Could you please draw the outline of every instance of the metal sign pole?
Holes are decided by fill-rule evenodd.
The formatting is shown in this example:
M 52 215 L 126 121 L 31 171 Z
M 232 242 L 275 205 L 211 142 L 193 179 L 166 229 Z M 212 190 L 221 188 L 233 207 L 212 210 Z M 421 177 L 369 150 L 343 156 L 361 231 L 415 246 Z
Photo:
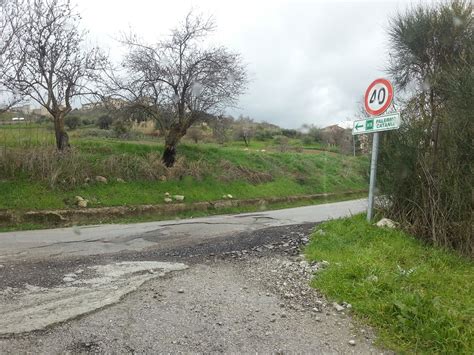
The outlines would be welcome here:
M 373 141 L 372 152 L 370 174 L 369 197 L 368 201 L 367 222 L 371 222 L 373 214 L 374 196 L 376 183 L 377 163 L 379 144 L 379 132 L 375 132 L 373 135 Z

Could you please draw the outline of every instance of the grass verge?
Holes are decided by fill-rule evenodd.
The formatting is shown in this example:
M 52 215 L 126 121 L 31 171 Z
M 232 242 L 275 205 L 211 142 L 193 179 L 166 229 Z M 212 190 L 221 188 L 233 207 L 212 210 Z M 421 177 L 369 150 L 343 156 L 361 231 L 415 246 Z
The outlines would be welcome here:
M 471 354 L 474 348 L 474 263 L 451 252 L 423 244 L 415 238 L 400 231 L 379 228 L 366 223 L 364 214 L 353 217 L 324 223 L 319 227 L 325 231 L 325 235 L 314 234 L 306 250 L 308 260 L 327 260 L 331 265 L 313 279 L 312 285 L 336 301 L 344 301 L 352 304 L 354 314 L 378 330 L 381 344 L 400 352 Z

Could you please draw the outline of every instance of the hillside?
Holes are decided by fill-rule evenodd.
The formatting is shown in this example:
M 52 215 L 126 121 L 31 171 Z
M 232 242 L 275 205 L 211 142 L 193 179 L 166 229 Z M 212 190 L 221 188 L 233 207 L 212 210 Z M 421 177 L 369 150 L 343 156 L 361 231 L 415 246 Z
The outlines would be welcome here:
M 161 162 L 162 145 L 154 141 L 134 142 L 117 140 L 75 138 L 73 142 L 73 151 L 66 155 L 59 155 L 50 147 L 38 147 L 34 149 L 4 149 L 0 155 L 0 209 L 54 209 L 75 207 L 74 197 L 78 195 L 89 201 L 88 207 L 151 204 L 164 203 L 165 193 L 185 195 L 185 202 L 220 200 L 224 194 L 230 194 L 237 199 L 297 195 L 365 189 L 368 164 L 366 157 L 352 157 L 324 151 L 312 151 L 308 153 L 268 151 L 261 149 L 234 147 L 223 147 L 216 144 L 183 144 L 179 146 L 179 160 L 173 168 L 167 170 Z M 96 182 L 96 176 L 104 176 L 108 183 Z

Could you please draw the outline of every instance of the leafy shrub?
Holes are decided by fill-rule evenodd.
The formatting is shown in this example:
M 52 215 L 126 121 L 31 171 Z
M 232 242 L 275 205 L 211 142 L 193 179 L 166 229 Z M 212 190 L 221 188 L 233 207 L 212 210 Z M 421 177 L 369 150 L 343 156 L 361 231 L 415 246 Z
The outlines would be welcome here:
M 68 128 L 72 130 L 76 129 L 81 123 L 81 121 L 79 117 L 77 116 L 72 116 L 70 115 L 65 117 L 65 123 Z
M 95 120 L 87 118 L 83 118 L 82 121 L 82 125 L 87 126 L 95 124 Z
M 123 120 L 117 120 L 113 125 L 113 130 L 118 138 L 129 138 L 131 134 L 130 130 L 131 128 L 131 123 Z
M 302 134 L 298 131 L 294 129 L 282 129 L 281 132 L 282 135 L 287 137 L 290 138 L 299 138 L 301 135 Z
M 255 139 L 259 141 L 263 141 L 272 139 L 274 134 L 274 132 L 270 130 L 264 129 L 257 129 L 255 133 Z
M 393 56 L 388 70 L 393 76 L 398 87 L 410 94 L 402 106 L 402 124 L 399 130 L 382 135 L 380 162 L 380 186 L 389 203 L 385 207 L 385 214 L 401 223 L 402 227 L 426 241 L 435 245 L 455 249 L 469 256 L 474 256 L 474 243 L 472 237 L 472 185 L 473 131 L 474 75 L 472 69 L 474 62 L 472 3 L 467 1 L 450 1 L 434 5 L 421 5 L 394 18 L 389 33 Z M 457 25 L 453 25 L 453 18 L 458 20 Z
M 274 143 L 278 145 L 287 145 L 289 141 L 289 138 L 285 136 L 281 135 L 278 135 L 273 138 Z
M 110 127 L 113 121 L 112 117 L 108 115 L 103 115 L 99 117 L 97 121 L 97 124 L 100 129 L 110 129 Z
M 302 143 L 306 145 L 309 145 L 314 143 L 314 141 L 313 137 L 312 137 L 308 135 L 304 135 L 302 139 Z

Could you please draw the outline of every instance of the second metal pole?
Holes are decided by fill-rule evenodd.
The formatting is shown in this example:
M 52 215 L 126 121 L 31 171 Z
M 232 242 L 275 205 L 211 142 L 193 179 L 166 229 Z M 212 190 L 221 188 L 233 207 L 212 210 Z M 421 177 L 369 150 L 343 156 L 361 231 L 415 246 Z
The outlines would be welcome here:
M 375 132 L 373 135 L 373 141 L 370 173 L 369 197 L 368 201 L 367 222 L 371 222 L 373 215 L 374 198 L 376 183 L 377 163 L 379 143 L 379 132 Z

